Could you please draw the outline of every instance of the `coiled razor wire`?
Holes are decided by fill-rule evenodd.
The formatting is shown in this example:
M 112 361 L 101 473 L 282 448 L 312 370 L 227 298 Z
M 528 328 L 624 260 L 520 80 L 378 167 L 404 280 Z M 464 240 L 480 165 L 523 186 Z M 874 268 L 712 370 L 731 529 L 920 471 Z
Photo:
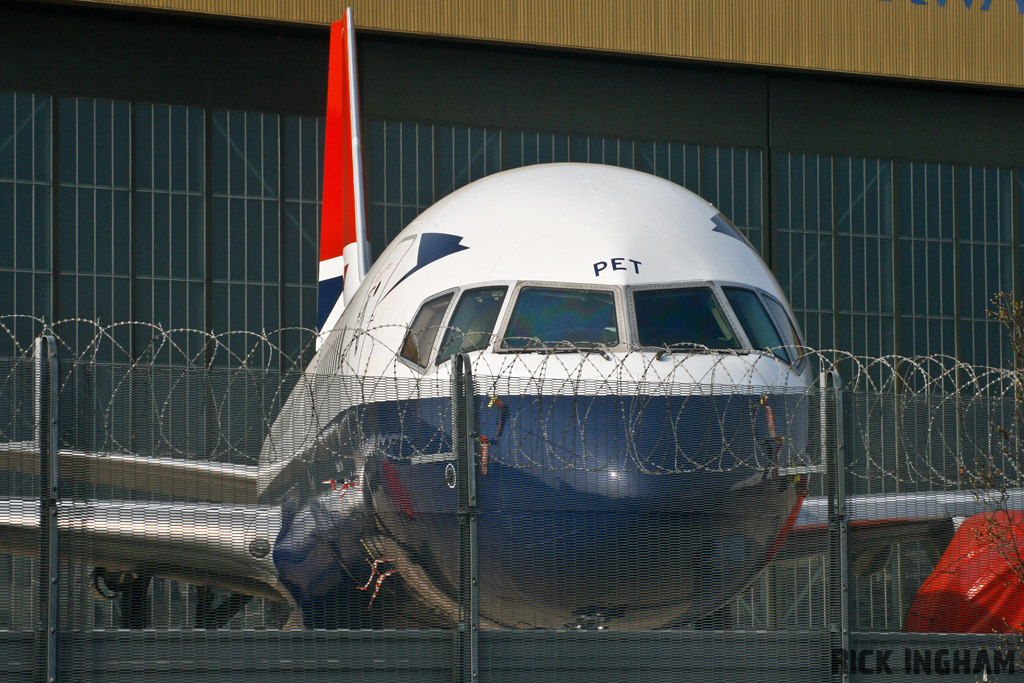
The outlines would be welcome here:
M 997 471 L 1003 482 L 1021 480 L 1022 373 L 1018 370 L 969 365 L 947 355 L 862 357 L 842 351 L 799 349 L 800 359 L 792 364 L 778 363 L 773 352 L 714 351 L 700 347 L 610 351 L 600 347 L 563 344 L 495 354 L 473 354 L 481 437 L 491 461 L 511 466 L 585 470 L 632 469 L 654 474 L 775 468 L 813 468 L 822 459 L 823 432 L 834 428 L 823 407 L 831 400 L 816 379 L 838 371 L 847 406 L 847 471 L 868 489 L 971 488 Z M 45 333 L 57 337 L 62 362 L 61 397 L 80 402 L 87 392 L 87 418 L 94 422 L 90 446 L 113 452 L 240 462 L 293 457 L 323 457 L 323 449 L 379 450 L 394 458 L 415 458 L 444 445 L 423 438 L 423 423 L 442 431 L 451 427 L 450 380 L 439 365 L 417 370 L 398 358 L 405 327 L 336 331 L 316 356 L 317 332 L 307 329 L 215 333 L 136 322 L 105 324 L 78 318 L 52 323 L 26 316 L 1 316 L 0 327 L 0 442 L 27 440 L 35 402 L 23 378 L 34 369 L 34 339 Z M 300 392 L 312 425 L 299 440 L 274 446 L 273 424 Z M 404 406 L 384 431 L 366 422 L 365 407 L 389 402 Z M 203 394 L 204 440 L 193 439 L 192 396 Z M 345 416 L 345 438 L 338 439 L 337 411 L 356 408 Z M 383 356 L 395 359 L 384 366 L 373 365 Z

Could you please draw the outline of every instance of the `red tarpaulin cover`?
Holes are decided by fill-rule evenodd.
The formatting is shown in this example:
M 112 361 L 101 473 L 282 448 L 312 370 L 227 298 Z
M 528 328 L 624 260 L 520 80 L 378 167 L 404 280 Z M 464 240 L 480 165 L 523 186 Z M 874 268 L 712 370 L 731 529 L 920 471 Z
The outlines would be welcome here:
M 904 629 L 909 632 L 982 633 L 1018 631 L 1024 627 L 1024 554 L 1024 512 L 1008 511 L 974 515 L 963 522 L 935 568 L 916 594 L 907 616 Z

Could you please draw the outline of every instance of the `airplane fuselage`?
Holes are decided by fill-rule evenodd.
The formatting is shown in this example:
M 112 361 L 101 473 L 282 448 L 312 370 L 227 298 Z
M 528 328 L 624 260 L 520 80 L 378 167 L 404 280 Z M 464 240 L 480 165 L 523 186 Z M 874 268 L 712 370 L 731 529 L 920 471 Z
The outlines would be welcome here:
M 481 619 L 496 626 L 649 628 L 690 622 L 725 604 L 764 568 L 802 496 L 802 483 L 785 469 L 803 458 L 807 369 L 800 363 L 796 325 L 778 285 L 749 243 L 714 207 L 681 187 L 645 174 L 607 166 L 556 163 L 505 172 L 468 185 L 425 211 L 391 243 L 369 272 L 308 369 L 306 390 L 294 393 L 275 425 L 261 459 L 263 502 L 282 501 L 285 510 L 274 556 L 282 580 L 312 626 L 376 569 L 394 569 L 408 593 L 440 622 L 451 619 L 458 595 L 458 505 L 452 442 L 452 359 L 464 353 L 472 365 L 476 391 Z

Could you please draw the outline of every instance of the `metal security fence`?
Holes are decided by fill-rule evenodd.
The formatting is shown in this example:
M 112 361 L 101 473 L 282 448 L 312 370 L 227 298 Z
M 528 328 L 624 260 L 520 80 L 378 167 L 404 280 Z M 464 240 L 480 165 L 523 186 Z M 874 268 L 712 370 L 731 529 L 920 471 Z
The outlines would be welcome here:
M 1014 635 L 906 633 L 917 596 L 965 517 L 1023 508 L 1015 373 L 963 365 L 947 358 L 862 358 L 836 352 L 806 352 L 788 364 L 773 355 L 723 354 L 701 349 L 608 353 L 599 348 L 459 356 L 423 371 L 400 361 L 405 330 L 383 329 L 335 334 L 309 365 L 316 341 L 309 331 L 215 335 L 154 327 L 19 319 L 17 325 L 0 324 L 0 673 L 4 681 L 226 680 L 507 681 L 719 681 L 930 680 L 929 676 L 1013 680 L 1023 666 Z M 383 372 L 367 372 L 371 355 L 382 348 L 397 359 Z

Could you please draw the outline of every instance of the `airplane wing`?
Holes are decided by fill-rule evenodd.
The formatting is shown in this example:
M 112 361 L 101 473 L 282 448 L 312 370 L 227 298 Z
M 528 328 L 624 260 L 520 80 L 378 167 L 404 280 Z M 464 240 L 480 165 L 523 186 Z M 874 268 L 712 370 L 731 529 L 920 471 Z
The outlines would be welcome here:
M 208 502 L 241 505 L 255 505 L 257 501 L 258 467 L 191 459 L 155 457 L 121 453 L 97 453 L 78 450 L 62 449 L 59 453 L 59 478 L 91 484 L 106 485 L 159 494 L 176 498 L 204 500 Z M 0 471 L 37 475 L 39 471 L 40 454 L 38 444 L 33 442 L 13 442 L 0 445 Z
M 951 540 L 954 532 L 962 521 L 975 515 L 1002 509 L 1024 510 L 1024 489 L 1010 489 L 1003 493 L 971 491 L 937 491 L 896 494 L 866 494 L 847 497 L 845 518 L 850 547 L 865 556 L 873 554 L 875 562 L 853 562 L 851 570 L 858 574 L 868 574 L 878 569 L 877 561 L 887 559 L 887 553 L 892 544 L 913 541 L 921 541 L 935 562 Z M 807 556 L 809 549 L 816 548 L 822 553 L 828 546 L 828 535 L 830 531 L 830 517 L 829 498 L 812 496 L 804 501 L 795 523 L 777 557 Z
M 280 508 L 256 505 L 257 467 L 127 454 L 60 450 L 58 471 L 65 481 L 121 487 L 173 499 L 200 500 L 205 502 L 183 502 L 70 499 L 56 502 L 61 555 L 87 565 L 225 589 L 243 594 L 287 601 L 289 593 L 279 584 L 269 551 L 280 526 Z M 0 497 L 0 552 L 20 555 L 37 556 L 40 542 L 40 499 Z M 31 442 L 0 443 L 0 471 L 34 475 L 39 474 L 39 447 Z
M 268 507 L 189 503 L 140 502 L 101 500 L 59 501 L 57 513 L 61 557 L 73 558 L 80 563 L 114 570 L 220 588 L 242 594 L 288 601 L 287 591 L 280 586 L 268 551 L 280 525 L 280 509 Z M 38 556 L 40 537 L 40 504 L 36 499 L 1 498 L 0 503 L 0 552 L 28 556 Z
M 1005 508 L 1014 509 L 1024 509 L 1024 489 L 1010 489 L 1003 493 L 968 490 L 954 491 L 935 491 L 915 493 L 854 495 L 846 498 L 846 518 L 852 533 L 863 534 L 863 530 L 880 524 L 899 525 L 923 525 L 961 520 L 979 513 Z M 829 499 L 822 497 L 805 499 L 792 532 L 809 534 L 829 528 Z

